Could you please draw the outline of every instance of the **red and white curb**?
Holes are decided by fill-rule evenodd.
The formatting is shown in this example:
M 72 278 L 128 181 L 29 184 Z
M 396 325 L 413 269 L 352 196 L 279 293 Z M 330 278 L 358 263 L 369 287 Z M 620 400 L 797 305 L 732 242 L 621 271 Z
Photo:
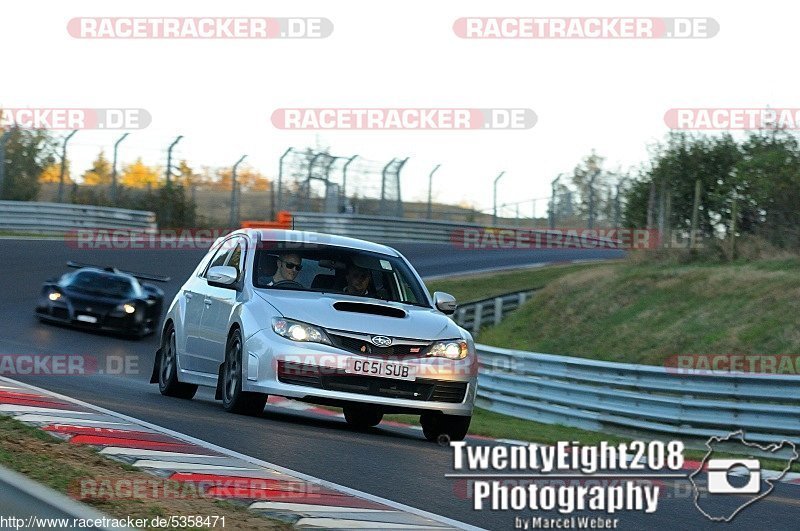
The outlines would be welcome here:
M 316 415 L 328 417 L 344 418 L 341 413 L 309 404 L 278 397 L 270 397 L 268 404 L 277 407 L 310 413 Z M 761 476 L 765 479 L 778 479 L 779 482 L 800 485 L 800 473 L 788 472 L 782 477 L 782 471 L 762 469 Z M 519 445 L 526 446 L 532 442 L 508 439 L 495 439 L 490 437 L 474 435 L 470 435 L 466 438 L 478 441 L 482 440 L 511 445 Z M 384 427 L 389 426 L 422 431 L 419 426 L 389 421 L 383 421 L 380 426 Z M 682 471 L 689 472 L 695 472 L 701 465 L 701 461 L 686 460 Z
M 204 485 L 204 496 L 243 502 L 252 510 L 293 524 L 296 528 L 355 529 L 408 529 L 413 530 L 480 529 L 472 526 L 284 468 L 121 414 L 39 388 L 0 377 L 0 413 L 41 429 L 75 444 L 81 444 L 99 448 L 100 453 L 110 458 L 127 463 L 160 478 L 181 484 Z

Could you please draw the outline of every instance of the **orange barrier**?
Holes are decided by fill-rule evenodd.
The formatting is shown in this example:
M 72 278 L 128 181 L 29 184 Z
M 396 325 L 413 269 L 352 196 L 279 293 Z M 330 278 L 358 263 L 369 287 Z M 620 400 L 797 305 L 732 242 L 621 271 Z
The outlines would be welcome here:
M 292 229 L 292 214 L 287 211 L 281 211 L 277 213 L 276 221 L 256 221 L 250 220 L 241 222 L 242 228 L 260 228 L 283 229 Z

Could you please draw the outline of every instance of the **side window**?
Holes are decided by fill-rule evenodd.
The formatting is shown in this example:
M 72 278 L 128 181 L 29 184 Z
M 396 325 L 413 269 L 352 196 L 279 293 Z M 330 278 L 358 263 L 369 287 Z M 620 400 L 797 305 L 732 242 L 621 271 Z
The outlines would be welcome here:
M 419 303 L 413 291 L 406 281 L 402 275 L 397 275 L 397 279 L 400 287 L 401 293 L 401 298 L 402 302 Z
M 243 250 L 244 243 L 241 239 L 237 239 L 237 244 L 232 250 L 229 256 L 225 265 L 233 267 L 237 270 L 237 280 L 241 280 L 242 276 Z
M 220 266 L 225 265 L 226 260 L 231 252 L 231 247 L 230 242 L 223 242 L 206 268 L 201 277 L 205 278 L 208 271 L 211 267 Z

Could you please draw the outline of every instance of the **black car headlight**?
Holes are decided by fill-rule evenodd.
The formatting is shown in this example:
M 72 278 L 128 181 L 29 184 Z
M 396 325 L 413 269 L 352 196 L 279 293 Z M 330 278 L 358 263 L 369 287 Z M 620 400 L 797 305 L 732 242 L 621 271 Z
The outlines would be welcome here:
M 284 318 L 273 318 L 272 323 L 272 328 L 275 333 L 290 340 L 300 342 L 309 342 L 326 344 L 330 345 L 331 341 L 321 328 L 302 322 Z
M 133 315 L 137 321 L 141 320 L 143 316 L 143 312 L 139 310 L 134 302 L 129 302 L 120 304 L 113 309 L 110 316 L 119 317 L 124 317 L 128 316 Z
M 437 357 L 442 357 L 453 360 L 460 360 L 466 358 L 468 354 L 468 346 L 466 341 L 459 339 L 454 339 L 452 340 L 440 341 L 433 344 L 428 351 L 428 356 Z

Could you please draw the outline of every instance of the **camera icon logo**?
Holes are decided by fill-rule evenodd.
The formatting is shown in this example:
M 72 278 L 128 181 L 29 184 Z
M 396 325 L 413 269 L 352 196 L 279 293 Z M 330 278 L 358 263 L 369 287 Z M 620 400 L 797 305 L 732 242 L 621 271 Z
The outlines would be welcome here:
M 707 489 L 710 494 L 756 494 L 760 492 L 761 474 L 760 462 L 755 459 L 711 459 L 708 461 L 707 476 Z M 749 478 L 746 484 L 737 487 L 730 482 L 729 475 L 734 471 L 741 468 L 746 469 L 749 474 Z

